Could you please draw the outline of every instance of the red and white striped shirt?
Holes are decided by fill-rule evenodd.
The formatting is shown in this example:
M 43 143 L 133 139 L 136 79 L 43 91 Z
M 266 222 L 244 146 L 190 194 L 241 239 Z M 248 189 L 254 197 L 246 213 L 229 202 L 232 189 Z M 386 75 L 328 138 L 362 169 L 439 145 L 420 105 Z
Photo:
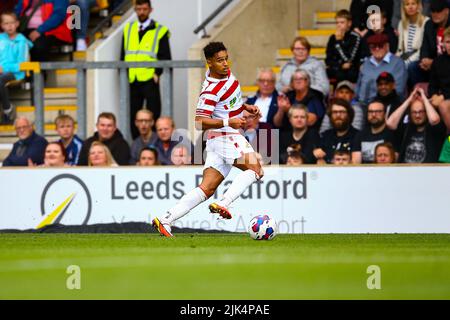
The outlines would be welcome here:
M 229 70 L 228 78 L 220 79 L 211 78 L 208 69 L 199 99 L 196 111 L 196 116 L 207 117 L 215 119 L 229 119 L 242 117 L 244 107 L 241 90 L 239 82 Z M 220 129 L 215 129 L 212 131 L 232 133 L 238 133 L 239 131 L 230 127 L 224 127 Z

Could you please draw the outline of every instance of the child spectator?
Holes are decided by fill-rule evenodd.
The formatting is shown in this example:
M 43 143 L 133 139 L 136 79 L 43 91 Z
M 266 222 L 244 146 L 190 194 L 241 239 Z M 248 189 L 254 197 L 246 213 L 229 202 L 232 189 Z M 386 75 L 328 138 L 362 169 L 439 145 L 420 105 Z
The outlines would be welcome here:
M 336 30 L 335 34 L 331 36 L 327 44 L 326 57 L 327 74 L 330 79 L 338 83 L 344 80 L 347 80 L 354 83 L 357 81 L 360 63 L 360 51 L 361 37 L 355 32 L 351 30 L 352 22 L 352 18 L 348 10 L 339 10 L 336 15 Z
M 67 163 L 73 166 L 78 164 L 79 157 L 83 142 L 75 133 L 75 122 L 73 118 L 69 115 L 59 115 L 55 120 L 56 130 L 60 138 L 59 143 L 60 141 L 65 148 L 65 151 L 67 155 Z
M 336 150 L 333 155 L 333 157 L 331 163 L 335 165 L 341 166 L 344 165 L 348 165 L 352 163 L 352 157 L 351 152 L 350 152 L 346 150 Z
M 9 99 L 9 93 L 6 84 L 11 81 L 24 79 L 25 73 L 20 71 L 20 64 L 28 60 L 29 54 L 29 48 L 33 45 L 23 35 L 17 32 L 19 26 L 19 22 L 16 15 L 11 12 L 5 12 L 0 15 L 1 27 L 4 32 L 0 34 L 0 97 L 1 101 L 0 112 L 0 123 L 3 122 L 9 123 L 14 120 L 15 110 Z
M 434 106 L 437 107 L 444 122 L 447 128 L 447 131 L 450 131 L 450 73 L 449 75 L 450 67 L 450 27 L 444 31 L 444 46 L 445 52 L 434 60 L 431 70 L 431 74 L 428 92 L 431 97 L 431 101 Z
M 293 144 L 287 148 L 287 156 L 286 165 L 289 166 L 299 166 L 305 163 L 305 160 L 304 155 L 302 152 L 302 148 L 300 144 Z

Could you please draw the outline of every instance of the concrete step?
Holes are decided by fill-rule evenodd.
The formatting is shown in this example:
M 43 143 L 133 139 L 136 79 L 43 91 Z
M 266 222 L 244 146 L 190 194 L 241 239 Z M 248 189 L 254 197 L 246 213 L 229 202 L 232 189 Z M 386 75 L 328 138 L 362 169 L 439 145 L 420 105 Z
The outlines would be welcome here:
M 44 120 L 45 124 L 53 124 L 56 117 L 63 114 L 67 114 L 76 119 L 77 115 L 77 105 L 49 105 L 44 107 Z M 17 113 L 17 117 L 22 116 L 27 118 L 32 121 L 35 121 L 36 117 L 35 110 L 36 110 L 34 106 L 16 106 Z M 0 136 L 15 136 L 15 131 L 13 125 L 0 125 Z
M 86 52 L 84 51 L 75 51 L 74 53 L 73 51 L 72 57 L 73 61 L 86 61 Z
M 47 84 L 50 86 L 57 87 L 76 87 L 77 83 L 77 70 L 75 69 L 62 69 L 60 70 L 56 70 L 50 74 L 47 80 Z
M 335 20 L 336 12 L 316 12 L 315 14 L 315 18 L 314 27 L 317 29 L 334 29 L 335 27 Z
M 50 100 L 54 101 L 57 100 L 77 100 L 77 91 L 76 87 L 64 87 L 62 88 L 50 87 L 48 88 L 44 88 L 44 97 L 45 101 Z M 30 101 L 32 93 L 30 90 L 11 90 L 10 97 L 13 102 L 16 101 Z M 22 103 L 14 103 L 17 105 L 24 104 Z M 66 103 L 56 103 L 59 104 L 68 104 Z M 46 105 L 50 103 L 44 102 Z M 29 105 L 29 103 L 26 104 Z
M 310 43 L 312 47 L 319 48 L 321 48 L 326 47 L 330 36 L 334 34 L 336 30 L 332 29 L 303 29 L 298 31 L 298 35 L 301 36 L 306 37 Z

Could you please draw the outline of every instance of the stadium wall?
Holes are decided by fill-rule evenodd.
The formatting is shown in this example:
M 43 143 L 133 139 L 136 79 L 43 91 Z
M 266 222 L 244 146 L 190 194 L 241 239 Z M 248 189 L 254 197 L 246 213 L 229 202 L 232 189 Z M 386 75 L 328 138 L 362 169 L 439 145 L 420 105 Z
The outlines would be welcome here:
M 339 167 L 330 167 L 266 167 L 264 180 L 253 185 L 232 205 L 231 212 L 235 215 L 232 220 L 219 220 L 208 212 L 207 206 L 211 200 L 199 206 L 177 223 L 177 227 L 245 232 L 251 217 L 261 214 L 269 214 L 279 222 L 280 232 L 287 233 L 450 233 L 450 210 L 447 193 L 450 188 L 450 166 Z M 35 169 L 31 170 L 5 169 L 0 170 L 0 180 L 12 182 L 0 184 L 0 200 L 2 204 L 0 215 L 0 229 L 33 229 L 49 224 L 80 225 L 133 222 L 150 222 L 152 218 L 163 213 L 180 199 L 182 195 L 200 183 L 202 169 L 198 166 L 178 168 L 165 166 L 152 168 L 107 168 Z M 224 192 L 239 171 L 234 168 L 230 175 L 220 187 L 215 198 Z

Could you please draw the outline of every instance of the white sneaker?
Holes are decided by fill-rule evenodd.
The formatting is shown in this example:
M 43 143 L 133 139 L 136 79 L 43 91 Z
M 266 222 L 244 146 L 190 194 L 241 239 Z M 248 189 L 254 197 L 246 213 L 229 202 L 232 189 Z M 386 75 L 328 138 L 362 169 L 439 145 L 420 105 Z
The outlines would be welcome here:
M 76 43 L 76 50 L 79 51 L 86 51 L 87 49 L 87 44 L 85 39 L 78 39 Z

